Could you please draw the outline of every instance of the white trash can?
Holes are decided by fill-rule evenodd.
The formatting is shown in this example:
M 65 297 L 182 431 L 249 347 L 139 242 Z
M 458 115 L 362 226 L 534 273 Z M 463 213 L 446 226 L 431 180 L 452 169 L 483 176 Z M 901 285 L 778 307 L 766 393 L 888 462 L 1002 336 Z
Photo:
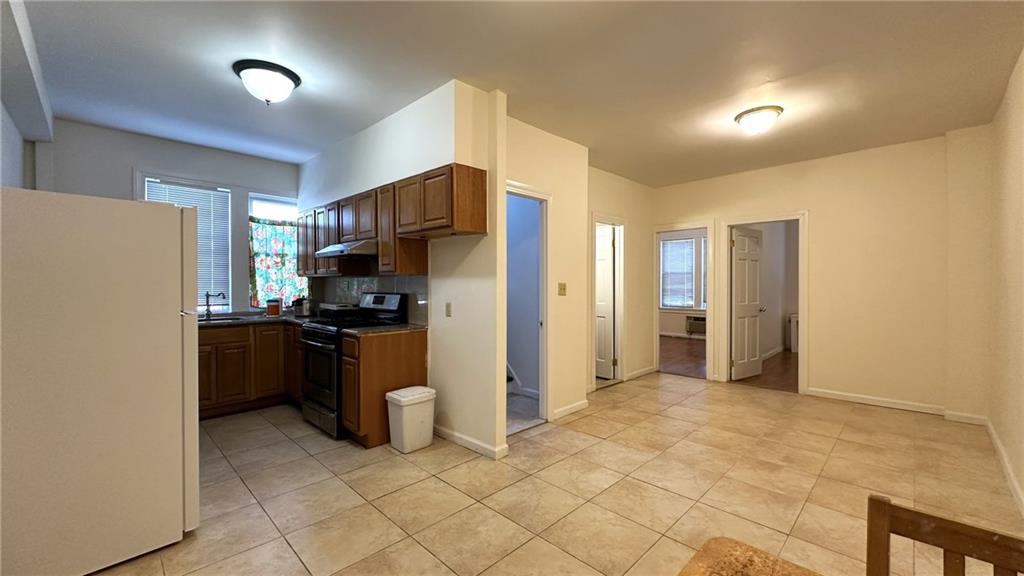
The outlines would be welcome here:
M 387 393 L 389 424 L 392 447 L 402 453 L 409 453 L 429 446 L 432 442 L 433 434 L 434 403 L 436 396 L 436 390 L 425 386 L 414 386 L 392 391 Z

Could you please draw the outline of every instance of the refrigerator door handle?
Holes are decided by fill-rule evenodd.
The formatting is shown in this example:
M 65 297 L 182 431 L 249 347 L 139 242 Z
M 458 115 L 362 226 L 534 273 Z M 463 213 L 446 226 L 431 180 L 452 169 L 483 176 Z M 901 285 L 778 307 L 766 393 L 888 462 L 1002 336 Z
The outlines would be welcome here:
M 196 311 L 189 310 L 191 311 L 179 311 L 179 315 L 182 317 L 193 316 L 198 316 L 199 313 Z

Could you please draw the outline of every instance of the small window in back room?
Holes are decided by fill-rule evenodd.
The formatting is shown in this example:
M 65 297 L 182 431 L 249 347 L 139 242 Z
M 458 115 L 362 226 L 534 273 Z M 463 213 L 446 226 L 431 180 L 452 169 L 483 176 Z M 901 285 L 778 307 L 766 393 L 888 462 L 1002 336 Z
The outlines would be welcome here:
M 297 231 L 296 222 L 298 213 L 296 200 L 261 196 L 250 194 L 249 206 L 250 278 L 250 292 L 251 306 L 259 308 L 265 307 L 268 299 L 279 298 L 283 305 L 289 305 L 295 298 L 308 296 L 308 283 L 306 278 L 297 275 Z

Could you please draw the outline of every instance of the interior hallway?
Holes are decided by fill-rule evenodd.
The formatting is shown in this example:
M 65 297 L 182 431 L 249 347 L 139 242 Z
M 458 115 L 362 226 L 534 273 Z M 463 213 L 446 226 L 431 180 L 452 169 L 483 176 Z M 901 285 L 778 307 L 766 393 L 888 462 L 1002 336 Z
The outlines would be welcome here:
M 365 450 L 347 441 L 334 441 L 302 421 L 299 411 L 283 406 L 200 423 L 202 525 L 183 541 L 115 568 L 111 573 L 155 574 L 220 573 L 345 575 L 362 574 L 527 574 L 556 572 L 635 576 L 677 573 L 708 537 L 730 536 L 825 575 L 864 574 L 867 495 L 886 494 L 901 504 L 1023 537 L 1024 525 L 985 427 L 947 421 L 937 416 L 662 374 L 653 374 L 588 394 L 589 408 L 508 438 L 510 455 L 497 462 L 439 438 L 427 449 L 402 456 L 386 446 Z M 893 573 L 905 576 L 931 576 L 943 573 L 941 550 L 896 537 L 893 543 Z

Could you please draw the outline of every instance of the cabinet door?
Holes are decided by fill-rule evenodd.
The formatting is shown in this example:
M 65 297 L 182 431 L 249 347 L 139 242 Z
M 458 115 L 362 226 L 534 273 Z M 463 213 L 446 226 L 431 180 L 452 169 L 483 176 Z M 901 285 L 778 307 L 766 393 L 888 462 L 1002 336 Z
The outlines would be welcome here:
M 305 255 L 303 267 L 307 275 L 312 275 L 316 274 L 316 266 L 314 254 L 317 240 L 316 236 L 315 215 L 314 211 L 305 213 L 303 225 L 301 226 L 304 230 L 305 242 Z
M 378 199 L 376 191 L 371 191 L 357 196 L 355 202 L 356 226 L 356 238 L 360 240 L 367 239 L 372 239 L 378 237 L 377 222 Z
M 422 175 L 422 190 L 421 229 L 427 229 L 449 227 L 453 225 L 452 210 L 453 183 L 451 166 L 447 166 Z
M 253 376 L 254 388 L 254 398 L 276 395 L 284 392 L 284 333 L 282 325 L 258 325 L 253 326 L 254 336 L 254 372 Z
M 251 350 L 248 342 L 238 342 L 240 343 L 223 344 L 216 346 L 215 363 L 215 378 L 216 403 L 230 403 L 249 400 L 251 385 Z
M 322 249 L 338 242 L 338 203 L 315 209 L 316 247 L 314 251 Z M 330 274 L 337 273 L 337 258 L 314 258 L 316 265 L 316 274 Z
M 297 236 L 296 241 L 297 253 L 296 260 L 297 274 L 304 277 L 307 273 L 306 264 L 307 253 L 305 220 L 306 214 L 300 214 L 297 220 L 296 232 Z
M 378 267 L 380 273 L 394 273 L 396 269 L 395 255 L 396 241 L 396 235 L 394 219 L 395 206 L 394 201 L 394 185 L 389 185 L 378 189 L 377 194 Z
M 419 175 L 395 183 L 395 197 L 396 205 L 395 224 L 397 233 L 417 232 L 421 229 L 422 213 L 422 181 Z
M 214 404 L 216 400 L 215 350 L 213 346 L 198 346 L 198 399 L 199 407 L 205 407 Z
M 338 201 L 339 211 L 339 228 L 338 241 L 343 242 L 352 241 L 357 238 L 356 217 L 356 203 L 354 199 L 350 198 Z
M 359 404 L 360 400 L 359 387 L 359 361 L 351 358 L 342 357 L 342 405 L 341 409 L 343 425 L 349 430 L 355 433 L 360 433 Z

